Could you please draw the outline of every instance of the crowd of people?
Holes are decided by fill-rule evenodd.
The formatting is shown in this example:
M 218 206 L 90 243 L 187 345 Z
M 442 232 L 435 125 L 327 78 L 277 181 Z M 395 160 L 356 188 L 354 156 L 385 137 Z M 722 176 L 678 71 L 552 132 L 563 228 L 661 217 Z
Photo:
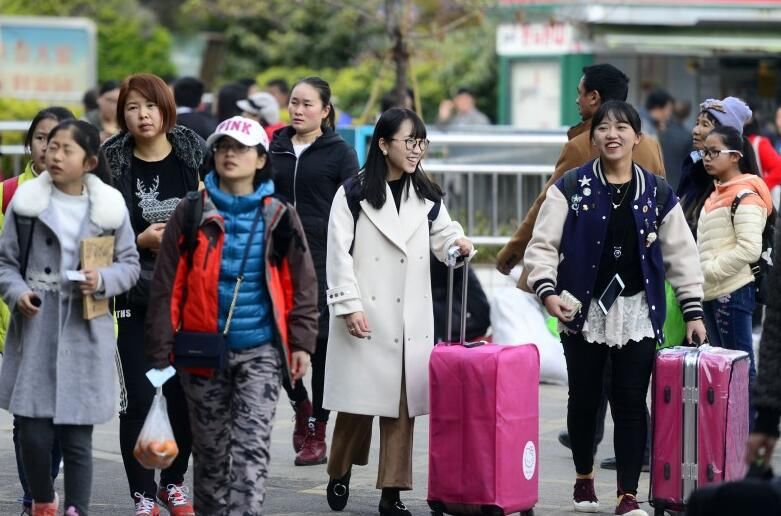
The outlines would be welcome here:
M 91 490 L 93 426 L 112 419 L 119 399 L 119 442 L 135 516 L 158 516 L 162 505 L 174 516 L 201 514 L 261 515 L 269 471 L 271 430 L 281 389 L 296 411 L 292 438 L 296 466 L 328 463 L 327 505 L 338 512 L 347 506 L 353 465 L 367 465 L 373 417 L 380 419 L 379 514 L 407 516 L 400 492 L 411 489 L 414 418 L 429 412 L 428 355 L 443 330 L 436 298 L 443 297 L 441 266 L 453 248 L 466 257 L 475 251 L 460 225 L 449 217 L 442 190 L 420 168 L 429 144 L 425 123 L 408 107 L 394 107 L 391 97 L 376 123 L 364 166 L 338 132 L 330 85 L 320 77 L 305 77 L 292 86 L 274 80 L 261 92 L 252 80 L 231 84 L 219 90 L 213 111 L 203 109 L 204 85 L 194 77 L 167 82 L 152 74 L 136 74 L 98 88 L 95 107 L 80 121 L 62 107 L 48 107 L 34 117 L 25 139 L 30 161 L 13 179 L 3 182 L 0 246 L 0 332 L 5 346 L 0 379 L 0 406 L 14 414 L 14 440 L 25 515 L 56 515 L 60 501 L 52 483 L 65 463 L 64 504 L 67 516 L 88 515 Z M 617 469 L 616 515 L 644 516 L 636 498 L 641 471 L 649 464 L 650 416 L 646 400 L 656 352 L 665 335 L 666 289 L 671 288 L 684 318 L 686 341 L 743 350 L 751 357 L 749 460 L 772 455 L 781 415 L 781 386 L 774 372 L 781 360 L 781 304 L 765 293 L 781 286 L 781 273 L 769 268 L 769 286 L 760 287 L 754 266 L 767 253 L 765 235 L 775 216 L 772 189 L 781 183 L 781 161 L 746 103 L 736 97 L 704 100 L 690 134 L 674 119 L 673 98 L 662 90 L 651 93 L 641 114 L 627 102 L 629 77 L 609 64 L 584 67 L 576 100 L 582 122 L 570 129 L 553 174 L 496 262 L 501 273 L 523 264 L 519 288 L 535 293 L 549 314 L 557 318 L 569 376 L 567 428 L 558 439 L 572 450 L 575 471 L 574 510 L 597 512 L 594 461 L 609 403 L 615 424 L 615 457 L 602 466 Z M 133 452 L 157 392 L 146 373 L 173 367 L 177 372 L 161 386 L 178 455 L 159 475 L 142 464 Z M 437 125 L 486 124 L 468 89 L 441 105 Z M 82 241 L 96 237 L 112 238 L 113 264 L 98 269 L 83 266 Z M 768 306 L 757 375 L 751 335 L 759 302 Z M 482 296 L 474 306 L 474 337 L 486 333 L 489 323 Z M 110 311 L 88 319 L 84 299 L 112 300 Z M 329 452 L 325 433 L 332 410 L 337 413 Z M 210 342 L 208 357 L 187 361 L 204 342 Z M 191 455 L 194 469 L 192 491 L 184 483 Z M 311 390 L 302 380 L 311 367 Z

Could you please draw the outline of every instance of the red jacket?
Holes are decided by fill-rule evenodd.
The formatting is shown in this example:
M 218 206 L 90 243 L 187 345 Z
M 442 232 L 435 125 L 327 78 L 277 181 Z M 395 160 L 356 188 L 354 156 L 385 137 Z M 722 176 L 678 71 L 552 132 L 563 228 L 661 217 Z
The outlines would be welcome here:
M 775 150 L 768 138 L 758 135 L 752 135 L 747 137 L 752 145 L 757 156 L 757 162 L 759 170 L 769 189 L 773 189 L 776 186 L 781 185 L 781 158 Z
M 204 207 L 197 236 L 197 244 L 193 253 L 192 267 L 188 272 L 187 256 L 181 249 L 190 200 L 181 201 L 166 226 L 151 285 L 149 307 L 146 322 L 145 352 L 150 365 L 160 368 L 169 365 L 174 343 L 174 335 L 181 320 L 184 331 L 217 333 L 218 329 L 218 286 L 224 236 L 223 218 L 204 189 Z M 305 236 L 298 217 L 292 206 L 273 196 L 263 198 L 263 214 L 265 225 L 265 277 L 274 315 L 275 343 L 284 354 L 288 380 L 291 351 L 301 350 L 314 353 L 316 343 L 318 311 L 317 300 L 317 280 Z M 187 291 L 185 305 L 181 305 Z

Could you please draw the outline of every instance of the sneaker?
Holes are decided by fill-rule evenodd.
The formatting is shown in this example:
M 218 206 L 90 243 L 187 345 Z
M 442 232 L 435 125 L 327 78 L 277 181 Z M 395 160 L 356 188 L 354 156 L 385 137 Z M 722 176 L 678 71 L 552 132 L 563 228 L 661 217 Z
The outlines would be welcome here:
M 638 502 L 633 494 L 623 494 L 621 497 L 615 511 L 615 515 L 630 516 L 648 516 L 647 512 L 639 508 Z
M 574 486 L 573 499 L 574 510 L 578 512 L 595 513 L 599 511 L 599 503 L 595 493 L 594 484 L 594 479 L 576 479 L 576 482 Z
M 22 509 L 20 516 L 30 516 L 32 513 L 32 507 L 31 503 L 30 505 L 23 504 Z
M 158 507 L 154 500 L 139 493 L 134 493 L 135 505 L 135 516 L 159 516 L 160 512 Z
M 294 464 L 298 466 L 305 466 L 322 464 L 327 463 L 326 422 L 317 421 L 313 418 L 309 418 L 308 431 L 301 449 L 297 454 L 295 458 Z
M 566 448 L 571 449 L 571 444 L 568 431 L 567 430 L 563 430 L 559 432 L 558 437 L 558 442 L 563 446 Z
M 349 470 L 342 478 L 330 478 L 327 488 L 327 501 L 330 508 L 334 511 L 342 511 L 346 506 L 349 496 L 349 485 L 351 474 Z
M 34 516 L 57 516 L 58 509 L 59 503 L 59 499 L 57 493 L 55 492 L 53 501 L 48 503 L 40 503 L 33 501 L 32 505 L 31 514 Z
M 313 412 L 311 401 L 308 399 L 293 405 L 295 413 L 293 420 L 294 422 L 293 443 L 294 450 L 297 454 L 302 448 L 309 429 L 308 424 Z
M 65 516 L 80 516 L 77 510 L 74 506 L 70 506 L 65 513 Z
M 171 516 L 195 516 L 193 507 L 189 497 L 189 489 L 181 484 L 170 484 L 165 487 L 161 486 L 158 491 L 157 498 L 162 504 L 166 506 Z
M 411 513 L 400 499 L 390 500 L 381 499 L 379 505 L 379 514 L 382 516 L 411 516 Z

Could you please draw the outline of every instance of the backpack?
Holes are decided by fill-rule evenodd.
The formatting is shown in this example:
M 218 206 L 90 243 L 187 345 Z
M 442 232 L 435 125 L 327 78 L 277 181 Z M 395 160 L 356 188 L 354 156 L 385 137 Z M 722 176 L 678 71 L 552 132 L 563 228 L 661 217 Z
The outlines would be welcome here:
M 198 191 L 191 191 L 186 194 L 186 198 L 188 202 L 188 209 L 185 216 L 185 221 L 182 242 L 180 246 L 180 254 L 186 254 L 188 270 L 192 268 L 193 255 L 198 243 L 198 232 L 203 212 L 204 204 L 204 200 L 202 192 Z
M 765 226 L 762 233 L 762 252 L 758 261 L 751 264 L 751 271 L 754 277 L 755 296 L 757 304 L 766 305 L 768 298 L 769 290 L 768 278 L 773 266 L 773 259 L 774 235 L 777 213 L 774 207 L 767 218 Z M 736 196 L 731 205 L 731 219 L 734 229 L 734 217 L 737 209 L 742 199 L 749 195 L 758 195 L 752 190 L 742 190 Z
M 9 205 L 19 185 L 19 177 L 17 176 L 4 180 L 2 183 L 3 188 L 2 201 L 2 205 L 1 209 L 4 216 L 7 211 Z
M 358 219 L 361 211 L 360 201 L 362 200 L 361 183 L 357 176 L 352 176 L 343 183 L 347 203 L 353 218 L 354 225 L 353 230 L 353 239 L 348 253 L 352 255 L 354 246 L 354 237 Z M 427 215 L 429 231 L 434 221 L 438 217 L 441 205 L 441 200 L 435 202 Z

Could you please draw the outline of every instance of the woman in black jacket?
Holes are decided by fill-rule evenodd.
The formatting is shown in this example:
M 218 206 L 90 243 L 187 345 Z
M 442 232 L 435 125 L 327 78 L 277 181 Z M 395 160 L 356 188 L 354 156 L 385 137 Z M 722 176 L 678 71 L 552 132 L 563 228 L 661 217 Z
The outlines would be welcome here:
M 167 402 L 169 416 L 180 453 L 171 466 L 161 472 L 159 488 L 155 483 L 155 472 L 143 468 L 133 455 L 133 449 L 151 405 L 155 390 L 144 374 L 151 368 L 144 356 L 144 328 L 148 305 L 149 285 L 166 222 L 187 192 L 198 190 L 200 170 L 206 158 L 206 144 L 196 133 L 185 127 L 176 125 L 176 113 L 173 95 L 163 80 L 151 74 L 136 74 L 125 79 L 121 85 L 117 109 L 117 117 L 121 132 L 107 140 L 102 146 L 111 169 L 114 185 L 123 195 L 131 218 L 141 261 L 141 275 L 136 285 L 127 295 L 116 298 L 115 311 L 118 324 L 118 347 L 121 365 L 120 381 L 124 391 L 120 416 L 120 446 L 131 495 L 134 500 L 137 516 L 156 516 L 159 511 L 155 499 L 162 501 L 172 514 L 193 514 L 187 490 L 183 485 L 192 443 L 187 404 L 178 376 L 167 381 L 163 389 Z
M 328 222 L 333 197 L 343 181 L 357 173 L 358 163 L 355 151 L 334 130 L 335 115 L 329 84 L 318 77 L 308 77 L 299 81 L 291 91 L 288 107 L 291 125 L 277 131 L 270 148 L 270 152 L 275 173 L 275 185 L 277 193 L 287 198 L 296 208 L 304 228 L 317 274 L 318 284 L 319 327 L 316 352 L 312 357 L 312 402 L 302 382 L 297 382 L 295 389 L 286 388 L 297 414 L 292 443 L 296 452 L 295 465 L 323 464 L 327 461 L 326 429 L 329 413 L 322 405 L 329 313 L 326 303 L 326 282 L 325 271 Z

